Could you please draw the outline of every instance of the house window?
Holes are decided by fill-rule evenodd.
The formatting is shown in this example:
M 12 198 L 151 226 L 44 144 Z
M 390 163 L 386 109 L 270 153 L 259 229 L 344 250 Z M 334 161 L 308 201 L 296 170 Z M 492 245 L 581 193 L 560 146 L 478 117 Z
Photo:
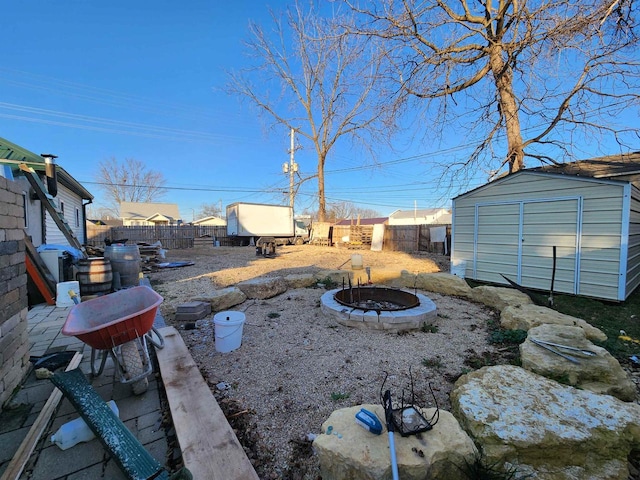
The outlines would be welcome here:
M 76 207 L 75 210 L 75 226 L 78 227 L 80 226 L 80 209 Z
M 59 208 L 63 216 L 64 216 L 64 203 L 61 199 L 59 202 Z
M 28 200 L 29 202 L 28 197 L 26 192 L 22 192 L 23 202 L 23 214 L 24 228 L 28 228 Z

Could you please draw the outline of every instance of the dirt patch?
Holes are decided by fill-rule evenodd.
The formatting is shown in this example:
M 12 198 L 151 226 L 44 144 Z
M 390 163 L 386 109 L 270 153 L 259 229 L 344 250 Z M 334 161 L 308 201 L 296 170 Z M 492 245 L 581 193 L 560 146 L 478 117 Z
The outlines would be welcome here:
M 449 394 L 455 381 L 461 374 L 489 363 L 505 363 L 511 354 L 488 342 L 488 332 L 496 322 L 495 311 L 462 299 L 424 292 L 437 305 L 438 319 L 419 330 L 401 334 L 354 329 L 340 325 L 320 312 L 320 298 L 325 289 L 318 287 L 292 290 L 268 300 L 249 300 L 234 308 L 246 314 L 241 349 L 225 354 L 216 352 L 212 318 L 200 319 L 195 330 L 185 330 L 177 324 L 195 360 L 238 435 L 261 478 L 318 479 L 319 467 L 307 440 L 319 432 L 322 424 L 334 410 L 363 403 L 378 403 L 383 381 L 388 374 L 387 385 L 396 396 L 409 394 L 409 370 L 413 374 L 417 404 L 450 409 Z M 398 252 L 353 251 L 304 245 L 280 248 L 276 258 L 257 257 L 252 247 L 196 249 L 168 252 L 168 261 L 192 261 L 195 265 L 150 273 L 152 285 L 166 299 L 161 308 L 168 324 L 172 324 L 177 305 L 250 278 L 298 273 L 315 273 L 326 269 L 349 268 L 352 253 L 362 254 L 364 267 L 385 272 L 385 278 L 391 278 L 404 270 L 414 273 L 448 271 L 447 257 L 427 254 L 414 255 Z M 429 385 L 433 388 L 435 399 L 431 397 Z

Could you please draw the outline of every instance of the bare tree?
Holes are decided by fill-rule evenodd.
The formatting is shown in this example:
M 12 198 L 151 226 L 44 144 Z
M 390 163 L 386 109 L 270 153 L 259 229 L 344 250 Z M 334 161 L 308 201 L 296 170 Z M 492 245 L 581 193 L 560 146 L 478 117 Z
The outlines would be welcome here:
M 375 48 L 375 43 L 364 37 L 357 37 L 346 35 L 344 26 L 351 23 L 351 19 L 339 17 L 323 18 L 314 11 L 312 3 L 306 12 L 297 4 L 286 11 L 284 22 L 272 13 L 275 29 L 268 33 L 255 23 L 251 27 L 252 39 L 247 45 L 258 62 L 255 68 L 231 75 L 229 90 L 248 99 L 277 124 L 293 129 L 312 143 L 317 159 L 318 201 L 318 216 L 321 221 L 326 215 L 325 180 L 324 169 L 331 150 L 342 137 L 361 142 L 364 147 L 387 137 L 393 128 L 392 102 L 385 101 L 383 94 L 376 89 L 381 58 Z M 280 92 L 273 97 L 272 91 Z
M 326 216 L 328 220 L 335 222 L 347 219 L 351 219 L 356 220 L 358 217 L 363 218 L 373 218 L 381 216 L 379 212 L 373 209 L 359 207 L 351 202 L 343 201 L 341 202 L 334 202 L 330 204 Z
M 419 99 L 439 133 L 463 132 L 467 143 L 477 131 L 474 153 L 454 170 L 470 172 L 484 160 L 489 168 L 508 164 L 510 173 L 523 168 L 527 156 L 543 162 L 554 162 L 575 152 L 576 143 L 587 140 L 594 134 L 615 139 L 622 150 L 630 148 L 631 142 L 637 142 L 640 124 L 636 122 L 620 122 L 617 117 L 628 108 L 637 109 L 640 95 L 637 25 L 638 2 L 631 0 L 436 0 L 427 2 L 415 0 L 383 0 L 374 3 L 345 0 L 358 14 L 360 22 L 354 33 L 381 40 L 390 66 L 389 76 L 399 87 L 403 102 Z
M 209 216 L 222 217 L 224 216 L 224 211 L 223 213 L 221 202 L 216 203 L 204 203 L 200 205 L 199 213 L 200 217 L 205 217 Z
M 163 187 L 166 182 L 162 173 L 147 169 L 143 162 L 130 158 L 125 159 L 123 163 L 112 157 L 99 163 L 99 169 L 95 179 L 106 196 L 106 204 L 116 217 L 119 216 L 119 206 L 121 202 L 151 202 L 159 200 L 167 192 Z

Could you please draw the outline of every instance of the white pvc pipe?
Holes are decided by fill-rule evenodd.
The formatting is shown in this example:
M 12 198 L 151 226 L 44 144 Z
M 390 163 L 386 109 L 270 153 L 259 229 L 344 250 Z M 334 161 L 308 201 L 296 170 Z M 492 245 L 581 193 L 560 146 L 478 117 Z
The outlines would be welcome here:
M 392 480 L 399 480 L 399 476 L 398 469 L 396 453 L 395 449 L 394 434 L 391 430 L 388 433 L 390 453 L 391 460 L 392 474 Z

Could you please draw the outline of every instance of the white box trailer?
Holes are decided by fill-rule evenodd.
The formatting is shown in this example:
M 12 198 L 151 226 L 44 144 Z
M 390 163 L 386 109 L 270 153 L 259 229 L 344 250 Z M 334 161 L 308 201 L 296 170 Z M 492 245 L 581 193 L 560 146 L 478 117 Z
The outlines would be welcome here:
M 294 218 L 293 208 L 289 206 L 238 202 L 226 206 L 227 228 L 227 236 L 237 239 L 238 243 L 248 245 L 253 240 L 257 246 L 265 240 L 278 244 L 302 244 L 308 240 L 308 230 L 302 226 L 298 226 Z

